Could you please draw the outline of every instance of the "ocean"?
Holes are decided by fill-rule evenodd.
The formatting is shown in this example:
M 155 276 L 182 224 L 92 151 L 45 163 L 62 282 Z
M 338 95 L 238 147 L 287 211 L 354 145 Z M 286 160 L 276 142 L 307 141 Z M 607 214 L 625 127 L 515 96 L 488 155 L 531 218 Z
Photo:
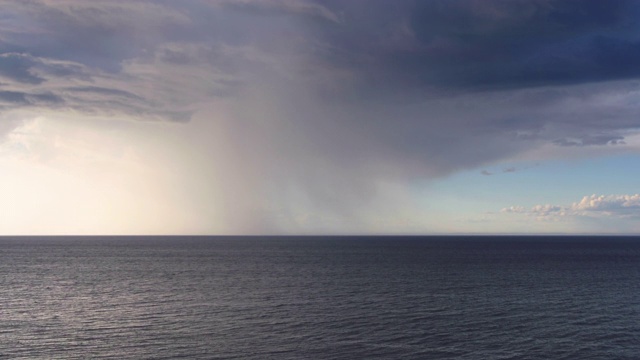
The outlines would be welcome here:
M 468 359 L 640 359 L 640 237 L 446 237 L 0 237 L 0 359 Z

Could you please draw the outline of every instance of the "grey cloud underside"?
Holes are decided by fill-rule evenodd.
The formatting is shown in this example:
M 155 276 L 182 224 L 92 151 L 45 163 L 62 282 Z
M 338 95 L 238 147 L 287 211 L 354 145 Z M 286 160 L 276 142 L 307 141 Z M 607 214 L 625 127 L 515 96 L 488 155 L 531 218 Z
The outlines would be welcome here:
M 363 80 L 372 86 L 384 87 L 393 86 L 434 86 L 462 90 L 480 90 L 580 83 L 637 77 L 640 71 L 636 65 L 640 57 L 637 19 L 639 14 L 637 2 L 624 0 L 603 1 L 503 0 L 481 1 L 465 0 L 419 1 L 393 2 L 353 2 L 325 1 L 334 12 L 342 14 L 343 26 L 322 27 L 323 35 L 334 51 L 329 52 L 330 58 L 336 65 L 360 67 Z M 365 17 L 361 13 L 365 6 L 371 16 Z
M 379 181 L 409 182 L 446 175 L 458 170 L 483 167 L 545 144 L 583 148 L 624 147 L 627 136 L 640 130 L 640 32 L 637 20 L 640 6 L 637 1 L 559 0 L 399 0 L 377 1 L 354 0 L 122 1 L 108 0 L 4 1 L 0 27 L 0 109 L 70 109 L 92 114 L 121 115 L 186 122 L 195 114 L 217 126 L 210 143 L 224 143 L 232 158 L 223 172 L 231 194 L 239 179 L 257 197 L 281 192 L 286 183 L 305 194 L 316 207 L 347 214 L 377 194 Z M 222 121 L 215 104 L 222 99 L 235 104 Z
M 562 146 L 623 145 L 625 136 L 640 129 L 638 109 L 634 104 L 639 85 L 635 80 L 640 74 L 640 29 L 637 23 L 640 5 L 633 1 L 555 1 L 551 0 L 501 1 L 473 1 L 469 0 L 376 2 L 354 1 L 336 1 L 319 2 L 339 16 L 340 24 L 316 22 L 308 25 L 317 40 L 309 51 L 334 69 L 341 69 L 352 75 L 337 96 L 350 98 L 367 106 L 373 101 L 390 104 L 422 102 L 427 105 L 410 127 L 415 130 L 403 138 L 409 144 L 417 144 L 443 137 L 445 132 L 475 138 L 487 135 L 486 142 L 514 134 L 523 142 L 548 142 Z M 390 113 L 386 132 L 411 120 L 398 120 L 406 114 L 400 109 L 400 115 Z M 471 118 L 460 127 L 450 126 L 451 117 Z M 625 99 L 606 103 L 598 99 L 610 96 Z M 420 127 L 431 130 L 432 134 L 420 136 Z M 445 107 L 448 116 L 438 115 Z M 475 126 L 483 130 L 474 133 Z
M 625 145 L 624 137 L 619 135 L 613 135 L 610 134 L 606 135 L 592 135 L 577 139 L 572 139 L 564 138 L 554 141 L 555 144 L 563 146 L 580 146 L 603 145 Z
M 126 79 L 113 79 L 98 72 L 94 73 L 83 64 L 54 61 L 22 54 L 8 53 L 3 58 L 11 58 L 20 76 L 0 74 L 0 107 L 4 110 L 10 110 L 19 108 L 71 110 L 100 115 L 134 115 L 144 117 L 164 118 L 177 121 L 188 121 L 190 114 L 189 109 L 179 110 L 165 109 L 159 96 L 143 96 L 124 89 L 131 88 Z M 103 86 L 91 85 L 104 82 Z
M 280 71 L 282 76 L 303 76 L 319 83 L 312 73 L 320 68 L 328 70 L 316 76 L 334 75 L 339 72 L 349 74 L 337 93 L 334 85 L 345 78 L 326 79 L 329 96 L 365 98 L 374 96 L 411 98 L 467 92 L 574 84 L 633 78 L 640 75 L 640 39 L 636 22 L 639 7 L 635 1 L 614 0 L 610 1 L 496 0 L 479 2 L 470 0 L 434 1 L 243 1 L 210 2 L 192 0 L 181 2 L 118 2 L 114 1 L 8 2 L 7 26 L 19 21 L 24 26 L 5 33 L 0 44 L 0 75 L 17 82 L 40 85 L 48 78 L 31 71 L 39 59 L 63 60 L 117 76 L 127 75 L 126 64 L 137 59 L 153 60 L 156 65 L 202 67 L 225 74 L 227 78 L 219 78 L 208 94 L 232 96 L 246 76 L 254 76 L 256 71 Z M 228 48 L 244 48 L 263 50 L 271 59 L 266 61 L 252 55 L 228 54 Z M 308 64 L 297 69 L 274 69 L 272 64 L 285 58 Z M 61 67 L 52 75 L 71 77 L 79 72 Z
M 344 129 L 359 128 L 381 141 L 382 146 L 403 154 L 426 153 L 424 142 L 439 148 L 465 138 L 469 130 L 473 139 L 484 136 L 504 138 L 516 134 L 515 141 L 548 141 L 561 146 L 623 145 L 625 133 L 639 128 L 636 107 L 589 103 L 589 99 L 616 90 L 616 85 L 592 86 L 588 84 L 630 80 L 640 75 L 640 34 L 635 20 L 640 13 L 638 2 L 619 0 L 606 1 L 503 0 L 399 1 L 231 1 L 135 2 L 66 0 L 58 2 L 30 1 L 5 1 L 6 15 L 0 22 L 0 88 L 5 106 L 46 106 L 77 109 L 90 112 L 125 113 L 186 121 L 199 103 L 218 97 L 234 97 L 263 80 L 291 84 L 290 88 L 306 87 L 320 103 L 343 107 Z M 307 110 L 292 103 L 287 116 L 297 116 Z M 440 162 L 429 145 L 425 161 Z M 637 83 L 626 83 L 628 93 L 637 91 Z M 305 129 L 320 126 L 300 118 Z M 487 147 L 486 141 L 478 140 L 473 145 Z M 567 109 L 567 102 L 579 108 Z M 378 108 L 373 116 L 367 109 Z
M 0 55 L 0 75 L 16 82 L 34 85 L 40 84 L 45 80 L 42 78 L 33 74 L 30 70 L 34 65 L 34 63 L 30 57 L 26 57 L 19 54 L 11 53 Z
M 158 2 L 133 2 L 103 1 L 87 2 L 70 0 L 57 2 L 31 1 L 27 2 L 5 1 L 6 15 L 0 21 L 4 26 L 0 26 L 0 90 L 6 92 L 2 98 L 16 107 L 52 107 L 96 114 L 141 116 L 176 121 L 188 121 L 193 113 L 193 104 L 215 97 L 231 96 L 242 81 L 236 74 L 244 62 L 241 56 L 227 56 L 222 49 L 226 44 L 214 36 L 206 36 L 216 30 L 194 22 L 181 9 L 163 5 Z M 48 103 L 29 99 L 42 99 L 44 95 L 56 100 Z M 199 2 L 183 2 L 195 4 L 208 8 Z M 199 11 L 195 5 L 192 11 Z

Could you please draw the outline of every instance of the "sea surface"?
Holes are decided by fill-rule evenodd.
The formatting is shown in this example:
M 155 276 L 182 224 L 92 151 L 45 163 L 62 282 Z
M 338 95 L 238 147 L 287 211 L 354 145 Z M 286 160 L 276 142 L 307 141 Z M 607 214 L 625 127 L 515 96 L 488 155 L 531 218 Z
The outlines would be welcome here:
M 0 238 L 0 359 L 489 359 L 640 359 L 640 237 L 444 237 L 82 237 Z

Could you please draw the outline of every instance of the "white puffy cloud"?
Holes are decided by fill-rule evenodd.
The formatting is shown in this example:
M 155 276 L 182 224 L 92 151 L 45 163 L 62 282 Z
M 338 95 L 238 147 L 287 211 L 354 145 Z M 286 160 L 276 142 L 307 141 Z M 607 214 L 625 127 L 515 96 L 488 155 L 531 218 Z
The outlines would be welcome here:
M 622 195 L 598 195 L 594 194 L 585 196 L 580 200 L 569 205 L 557 205 L 547 204 L 535 205 L 529 209 L 522 206 L 513 206 L 501 209 L 502 213 L 524 214 L 532 216 L 542 220 L 555 219 L 565 217 L 614 217 L 619 218 L 640 217 L 640 194 Z
M 598 213 L 608 215 L 636 216 L 640 215 L 640 194 L 626 195 L 596 195 L 584 196 L 580 201 L 571 205 L 571 211 L 577 214 L 582 214 L 586 215 Z

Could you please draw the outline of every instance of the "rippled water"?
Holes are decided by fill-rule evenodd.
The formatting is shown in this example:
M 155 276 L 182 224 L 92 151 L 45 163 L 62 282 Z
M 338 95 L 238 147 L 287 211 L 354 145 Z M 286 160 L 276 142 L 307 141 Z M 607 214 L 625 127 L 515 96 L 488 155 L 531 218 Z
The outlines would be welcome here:
M 6 238 L 0 239 L 0 358 L 21 359 L 153 358 L 234 359 L 633 359 L 640 357 L 640 238 L 184 238 Z

